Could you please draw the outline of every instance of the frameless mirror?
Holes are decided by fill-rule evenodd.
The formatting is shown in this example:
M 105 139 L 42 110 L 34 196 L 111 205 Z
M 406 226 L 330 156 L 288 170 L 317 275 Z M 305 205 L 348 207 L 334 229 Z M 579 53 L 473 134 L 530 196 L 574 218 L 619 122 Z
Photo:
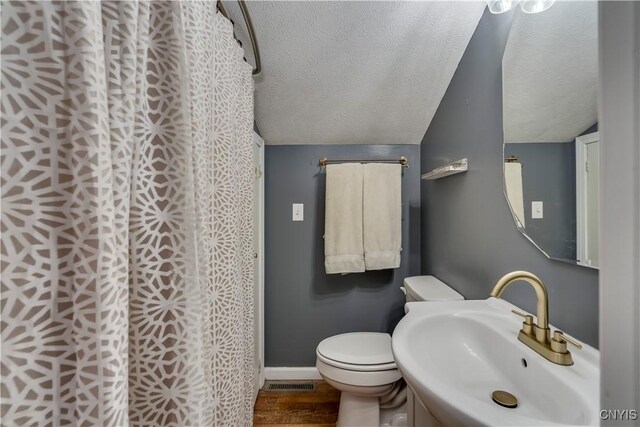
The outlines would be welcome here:
M 591 267 L 598 267 L 598 221 L 599 141 L 597 117 L 598 48 L 597 31 L 597 1 L 570 2 L 557 2 L 550 8 L 538 14 L 526 14 L 518 10 L 515 14 L 502 61 L 504 148 L 504 190 L 517 228 L 550 258 L 568 261 Z

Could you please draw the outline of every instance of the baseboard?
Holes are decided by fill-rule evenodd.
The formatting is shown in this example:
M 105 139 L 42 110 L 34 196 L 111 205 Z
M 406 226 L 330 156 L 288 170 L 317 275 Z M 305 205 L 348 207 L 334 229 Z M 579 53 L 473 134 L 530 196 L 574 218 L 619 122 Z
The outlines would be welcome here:
M 266 380 L 318 380 L 322 379 L 316 367 L 265 367 L 264 370 Z

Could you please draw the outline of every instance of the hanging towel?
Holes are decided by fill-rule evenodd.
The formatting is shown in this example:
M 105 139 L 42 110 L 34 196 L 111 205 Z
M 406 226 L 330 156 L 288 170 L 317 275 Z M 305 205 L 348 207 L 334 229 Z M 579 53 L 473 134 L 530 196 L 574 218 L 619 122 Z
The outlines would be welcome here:
M 504 166 L 505 178 L 505 187 L 508 200 L 519 227 L 524 228 L 525 226 L 524 206 L 522 176 L 522 164 L 515 162 L 506 162 Z
M 402 234 L 401 227 L 401 164 L 380 164 L 370 163 L 364 165 L 363 219 L 365 268 L 369 270 L 376 270 L 398 268 L 400 264 L 401 238 Z
M 326 166 L 326 196 L 324 245 L 325 243 L 325 269 L 327 274 L 361 272 L 365 271 L 363 241 L 363 165 L 358 163 L 346 163 Z

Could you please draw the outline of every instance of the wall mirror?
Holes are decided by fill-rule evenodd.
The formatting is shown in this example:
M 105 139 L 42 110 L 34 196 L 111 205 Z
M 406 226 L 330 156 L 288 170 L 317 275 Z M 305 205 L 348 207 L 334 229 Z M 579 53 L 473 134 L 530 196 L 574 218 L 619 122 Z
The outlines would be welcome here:
M 597 28 L 597 1 L 557 2 L 546 11 L 536 14 L 527 14 L 518 10 L 514 16 L 502 63 L 503 90 L 504 162 L 504 191 L 517 228 L 548 257 L 597 268 L 598 264 L 598 217 L 599 139 L 597 117 L 598 49 Z

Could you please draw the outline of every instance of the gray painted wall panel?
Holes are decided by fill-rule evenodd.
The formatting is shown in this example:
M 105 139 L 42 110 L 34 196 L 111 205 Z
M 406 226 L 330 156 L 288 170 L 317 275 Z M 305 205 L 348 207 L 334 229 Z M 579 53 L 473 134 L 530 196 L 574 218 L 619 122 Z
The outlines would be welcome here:
M 525 226 L 526 232 L 550 257 L 571 260 L 576 260 L 576 181 L 575 158 L 575 142 L 563 143 L 517 143 L 505 144 L 505 156 L 516 155 L 524 166 L 522 170 L 522 180 L 524 204 Z M 531 201 L 543 201 L 543 219 L 531 219 Z
M 420 218 L 419 167 L 420 149 L 419 145 L 314 145 L 282 146 L 266 145 L 265 161 L 265 367 L 315 366 L 315 348 L 322 339 L 335 334 L 356 331 L 370 331 L 391 332 L 403 314 L 404 295 L 399 289 L 405 277 L 420 274 Z M 319 157 L 340 158 L 398 157 L 404 155 L 409 158 L 410 167 L 404 170 L 402 179 L 403 203 L 403 248 L 401 265 L 398 269 L 343 275 L 326 275 L 324 269 L 324 247 L 323 243 L 324 219 L 325 175 L 318 166 Z M 291 222 L 291 203 L 304 203 L 304 222 Z
M 503 192 L 502 155 L 503 134 L 502 125 L 502 94 L 501 61 L 512 18 L 512 14 L 492 15 L 486 10 L 433 120 L 422 142 L 421 157 L 421 170 L 425 172 L 448 162 L 465 157 L 469 157 L 470 167 L 468 172 L 433 181 L 423 182 L 421 187 L 422 213 L 422 274 L 434 274 L 469 299 L 485 299 L 498 279 L 505 273 L 515 270 L 528 270 L 540 276 L 547 286 L 550 296 L 550 322 L 593 346 L 598 346 L 598 271 L 547 259 L 516 229 Z M 504 293 L 505 299 L 529 311 L 535 311 L 535 294 L 523 283 L 514 285 Z

